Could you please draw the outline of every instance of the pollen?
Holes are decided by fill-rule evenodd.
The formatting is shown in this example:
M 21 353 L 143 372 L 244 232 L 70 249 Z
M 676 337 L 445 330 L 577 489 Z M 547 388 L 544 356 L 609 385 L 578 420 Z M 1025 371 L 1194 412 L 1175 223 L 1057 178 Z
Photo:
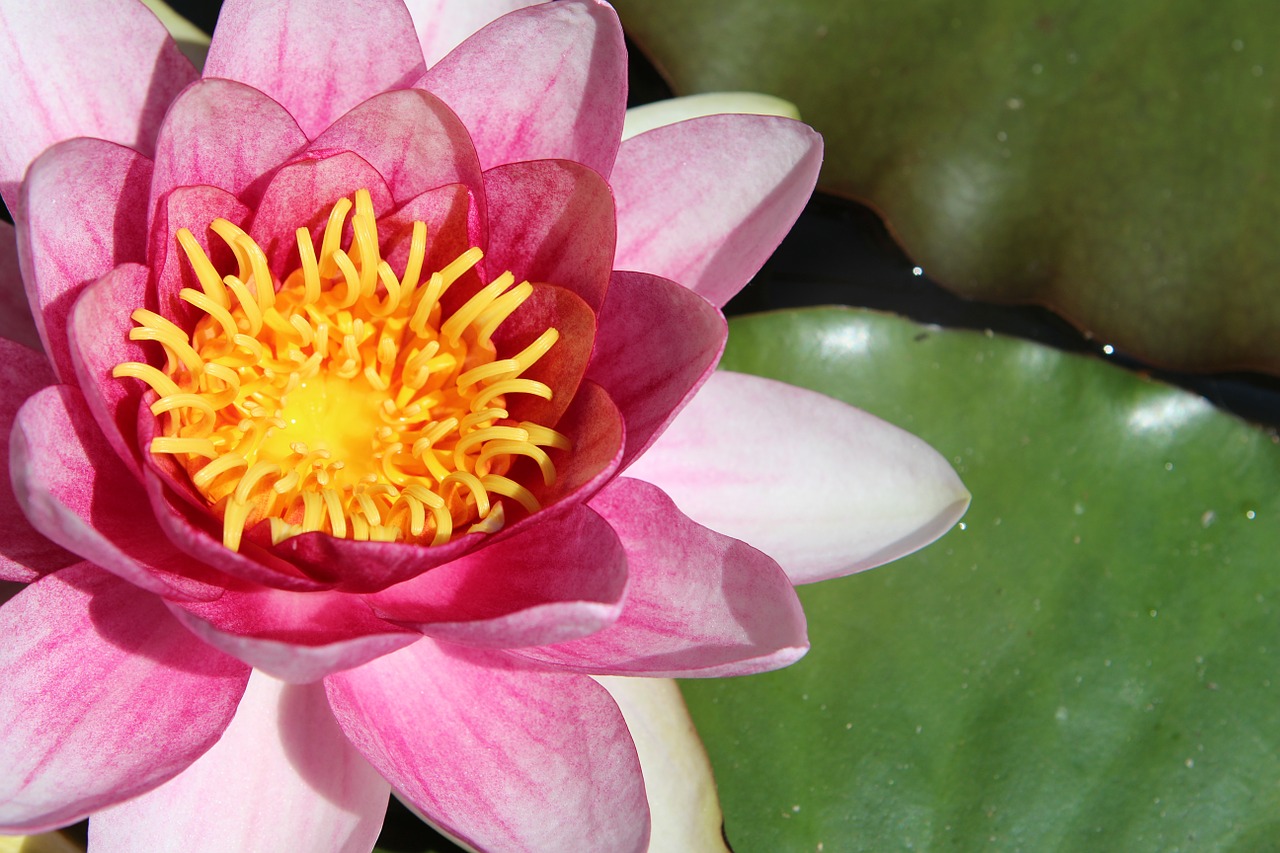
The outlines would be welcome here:
M 534 291 L 505 271 L 447 315 L 440 298 L 482 259 L 481 249 L 471 248 L 437 271 L 423 271 L 429 240 L 425 223 L 414 222 L 405 268 L 399 276 L 382 257 L 371 194 L 361 190 L 333 205 L 318 250 L 305 226 L 296 231 L 299 267 L 276 279 L 257 243 L 233 223 L 218 218 L 209 227 L 234 255 L 235 274 L 222 275 L 189 230 L 175 234 L 201 288 L 182 288 L 179 297 L 199 311 L 190 333 L 159 314 L 138 307 L 130 339 L 154 342 L 163 350 L 163 367 L 129 361 L 115 366 L 113 376 L 143 381 L 157 395 L 150 407 L 159 424 L 149 451 L 173 456 L 222 523 L 224 545 L 238 551 L 245 533 L 266 522 L 272 544 L 312 531 L 347 539 L 441 545 L 462 533 L 499 531 L 510 513 L 538 511 L 539 503 L 526 484 L 530 475 L 551 486 L 557 474 L 547 449 L 570 450 L 570 441 L 550 427 L 509 417 L 508 402 L 520 394 L 552 399 L 551 387 L 523 375 L 552 349 L 560 334 L 550 327 L 520 352 L 500 357 L 491 337 Z

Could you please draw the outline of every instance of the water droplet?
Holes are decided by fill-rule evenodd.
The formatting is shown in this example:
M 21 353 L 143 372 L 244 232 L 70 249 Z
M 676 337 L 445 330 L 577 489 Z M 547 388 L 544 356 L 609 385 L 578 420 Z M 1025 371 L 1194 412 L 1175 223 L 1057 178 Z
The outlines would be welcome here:
M 1212 525 L 1216 518 L 1216 513 L 1211 509 L 1205 511 L 1201 517 L 1201 523 L 1202 527 L 1207 528 Z
M 1243 51 L 1244 47 L 1244 42 L 1240 39 L 1236 39 L 1232 41 L 1231 46 L 1234 51 L 1239 52 Z
M 924 272 L 921 266 L 914 266 L 912 269 L 912 276 L 922 276 Z
M 1106 355 L 1112 355 L 1114 352 L 1114 347 L 1109 344 L 1105 344 L 1102 348 L 1102 352 Z
M 1252 520 L 1256 517 L 1256 513 L 1252 510 L 1248 510 L 1245 514 L 1247 519 Z
M 1023 101 L 1018 98 L 1014 97 L 1008 99 L 1005 104 L 1008 109 L 1017 111 L 1023 107 Z

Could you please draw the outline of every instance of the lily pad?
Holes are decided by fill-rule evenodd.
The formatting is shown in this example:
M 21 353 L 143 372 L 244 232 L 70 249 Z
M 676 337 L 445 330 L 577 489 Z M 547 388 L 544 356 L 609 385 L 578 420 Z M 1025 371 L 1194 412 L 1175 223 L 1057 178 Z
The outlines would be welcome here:
M 916 325 L 901 319 L 846 309 L 816 309 L 734 319 L 724 365 L 816 389 L 858 405 L 922 436 L 952 460 L 975 498 L 963 524 L 923 552 L 871 572 L 802 588 L 813 650 L 791 669 L 742 679 L 684 682 L 682 686 L 716 769 L 729 839 L 737 853 L 783 850 L 1264 850 L 1280 839 L 1280 637 L 1276 630 L 1280 593 L 1280 447 L 1275 436 L 1218 411 L 1197 396 L 1134 376 L 1103 362 L 1014 339 Z
M 1236 0 L 1210 6 L 1191 0 L 1083 4 L 1069 0 L 903 0 L 794 0 L 785 3 L 732 0 L 617 0 L 625 26 L 682 94 L 718 90 L 756 90 L 790 99 L 828 141 L 822 187 L 867 201 L 881 212 L 907 251 L 933 279 L 967 296 L 1002 302 L 1035 302 L 1051 306 L 1098 338 L 1153 363 L 1184 369 L 1251 368 L 1280 373 L 1280 245 L 1274 224 L 1280 215 L 1276 168 L 1280 147 L 1276 102 L 1280 94 L 1280 6 Z

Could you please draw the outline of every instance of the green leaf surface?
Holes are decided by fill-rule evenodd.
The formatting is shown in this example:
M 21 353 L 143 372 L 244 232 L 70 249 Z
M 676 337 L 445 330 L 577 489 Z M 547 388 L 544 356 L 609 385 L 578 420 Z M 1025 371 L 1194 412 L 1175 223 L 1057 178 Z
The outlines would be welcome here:
M 1280 373 L 1280 245 L 1275 224 L 1280 217 L 1280 127 L 1275 106 L 1280 93 L 1280 4 L 1245 1 L 1138 0 L 1122 3 L 1081 3 L 1074 0 L 787 0 L 617 0 L 625 26 L 681 93 L 746 89 L 788 98 L 827 139 L 823 187 L 866 200 L 884 214 L 897 238 L 932 278 L 969 297 L 1048 304 L 1102 340 L 1157 364 L 1190 369 L 1248 367 Z
M 716 769 L 729 838 L 736 852 L 946 850 L 1105 851 L 1280 850 L 1280 673 L 1277 669 L 1280 531 L 1280 447 L 1273 436 L 1219 412 L 1202 399 L 1087 358 L 1012 339 L 920 326 L 897 318 L 846 309 L 817 309 L 732 320 L 726 367 L 781 379 L 846 400 L 922 436 L 954 463 L 974 497 L 963 525 L 917 554 L 871 572 L 801 588 L 813 646 L 808 656 L 787 670 L 746 678 L 683 682 L 682 687 Z

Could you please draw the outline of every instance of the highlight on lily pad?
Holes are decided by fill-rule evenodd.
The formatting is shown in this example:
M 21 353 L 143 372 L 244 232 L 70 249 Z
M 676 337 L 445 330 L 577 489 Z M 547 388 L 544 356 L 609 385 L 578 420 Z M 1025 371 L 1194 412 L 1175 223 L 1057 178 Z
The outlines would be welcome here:
M 0 295 L 17 308 L 0 318 L 0 418 L 6 432 L 0 645 L 0 832 L 31 834 L 90 818 L 91 850 L 372 849 L 391 791 L 441 830 L 476 849 L 646 850 L 662 785 L 648 791 L 633 732 L 645 727 L 598 679 L 739 676 L 791 664 L 809 647 L 795 585 L 871 567 L 928 544 L 961 516 L 969 496 L 946 462 L 920 440 L 837 401 L 781 383 L 715 370 L 727 333 L 720 307 L 749 280 L 793 223 L 816 182 L 822 140 L 798 120 L 728 113 L 662 124 L 623 140 L 627 62 L 620 24 L 606 2 L 228 0 L 199 73 L 151 13 L 131 0 L 77 4 L 76 15 L 50 16 L 16 0 L 0 0 L 0 26 L 23 49 L 0 56 L 0 190 L 16 224 L 0 227 Z

